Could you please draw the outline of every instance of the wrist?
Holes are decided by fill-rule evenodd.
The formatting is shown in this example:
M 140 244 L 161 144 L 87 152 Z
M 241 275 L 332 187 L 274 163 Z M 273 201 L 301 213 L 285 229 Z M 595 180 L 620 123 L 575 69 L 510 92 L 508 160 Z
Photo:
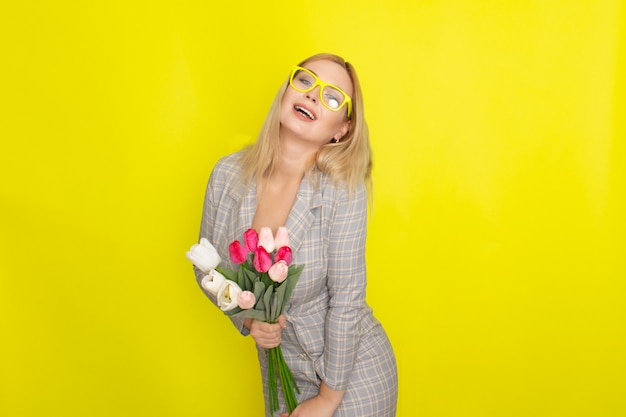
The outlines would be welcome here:
M 335 409 L 338 408 L 343 398 L 345 391 L 343 390 L 338 391 L 330 389 L 323 381 L 320 386 L 319 397 L 323 400 L 330 405 L 332 405 Z
M 251 330 L 252 323 L 253 319 L 251 318 L 246 318 L 243 323 L 245 327 L 249 330 Z

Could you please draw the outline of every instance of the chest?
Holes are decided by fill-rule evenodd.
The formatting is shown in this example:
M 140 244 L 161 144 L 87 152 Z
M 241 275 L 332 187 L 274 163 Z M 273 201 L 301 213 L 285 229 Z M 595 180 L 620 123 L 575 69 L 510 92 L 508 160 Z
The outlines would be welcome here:
M 267 181 L 259 188 L 257 196 L 257 203 L 254 216 L 252 223 L 252 227 L 258 231 L 262 227 L 270 227 L 275 234 L 278 227 L 286 225 L 288 219 L 296 198 L 299 187 L 299 182 L 287 183 L 275 183 Z
M 316 193 L 307 183 L 298 189 L 280 193 L 258 193 L 254 186 L 239 198 L 233 199 L 229 193 L 219 193 L 214 200 L 216 207 L 216 216 L 208 227 L 210 240 L 212 239 L 223 259 L 228 260 L 228 245 L 236 237 L 243 236 L 243 232 L 252 226 L 257 229 L 263 225 L 274 229 L 284 224 L 288 230 L 295 264 L 304 264 L 305 267 L 291 297 L 294 302 L 303 303 L 316 297 L 324 291 L 326 283 L 330 229 L 332 228 L 333 204 L 324 203 L 323 193 Z M 258 201 L 263 198 L 264 202 Z

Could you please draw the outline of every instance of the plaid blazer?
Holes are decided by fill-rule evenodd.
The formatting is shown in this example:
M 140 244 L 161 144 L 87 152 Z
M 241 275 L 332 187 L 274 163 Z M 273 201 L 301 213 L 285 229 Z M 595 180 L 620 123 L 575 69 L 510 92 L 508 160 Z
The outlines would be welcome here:
M 369 331 L 384 332 L 365 301 L 366 288 L 365 248 L 367 221 L 367 197 L 364 184 L 351 194 L 344 188 L 334 185 L 328 176 L 314 170 L 302 180 L 286 225 L 294 257 L 293 263 L 306 265 L 285 309 L 288 327 L 283 330 L 281 347 L 286 360 L 297 379 L 306 379 L 318 384 L 322 379 L 332 390 L 346 390 L 359 352 L 367 344 L 360 342 Z M 252 223 L 256 207 L 256 184 L 244 185 L 240 184 L 241 170 L 237 154 L 231 154 L 218 161 L 211 174 L 205 195 L 200 235 L 213 243 L 225 263 L 229 262 L 228 245 L 235 239 L 240 239 Z M 231 320 L 244 336 L 248 333 L 241 318 Z M 394 357 L 385 335 L 386 358 Z M 261 365 L 265 368 L 265 355 L 259 354 Z M 196 269 L 197 281 L 201 281 L 203 274 Z M 215 304 L 215 299 L 205 292 Z

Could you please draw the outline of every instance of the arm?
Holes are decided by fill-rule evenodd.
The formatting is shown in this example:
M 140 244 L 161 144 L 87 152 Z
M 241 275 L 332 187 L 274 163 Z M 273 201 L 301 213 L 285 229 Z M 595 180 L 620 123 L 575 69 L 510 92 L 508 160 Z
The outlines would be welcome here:
M 286 413 L 281 414 L 281 417 L 332 417 L 334 413 L 341 403 L 345 391 L 337 391 L 331 390 L 323 381 L 320 387 L 320 391 L 318 395 L 302 402 L 290 415 Z
M 217 163 L 212 172 L 207 185 L 204 199 L 199 239 L 203 237 L 209 240 L 219 250 L 219 243 L 216 231 L 217 223 L 223 222 L 223 213 L 225 209 L 222 206 L 222 220 L 217 220 L 220 212 L 220 203 L 224 194 L 228 192 L 228 186 L 230 178 L 228 174 L 232 169 L 227 166 L 223 165 L 222 160 Z M 197 283 L 200 288 L 213 304 L 217 306 L 217 301 L 215 296 L 211 294 L 202 287 L 201 282 L 206 274 L 194 266 L 194 271 Z M 244 320 L 241 318 L 233 318 L 229 318 L 242 335 L 249 335 L 249 328 L 244 326 Z
M 352 195 L 340 191 L 330 229 L 328 259 L 328 274 L 327 285 L 330 297 L 329 308 L 325 324 L 325 336 L 324 359 L 325 377 L 320 386 L 319 394 L 301 403 L 289 417 L 332 417 L 343 399 L 355 360 L 360 335 L 359 328 L 359 321 L 365 301 L 366 276 L 365 271 L 365 249 L 367 218 L 367 196 L 364 185 Z M 287 417 L 287 413 L 280 416 Z
M 330 389 L 338 391 L 346 390 L 356 357 L 360 335 L 360 321 L 365 303 L 366 283 L 365 249 L 367 229 L 367 197 L 365 186 L 361 185 L 350 197 L 345 191 L 340 194 L 330 231 L 328 258 L 328 276 L 327 285 L 330 297 L 325 326 L 324 364 L 325 374 L 325 382 Z
M 204 198 L 199 236 L 198 241 L 203 237 L 207 239 L 215 246 L 212 231 L 214 227 L 217 209 L 217 205 L 214 201 L 215 197 L 215 178 L 216 172 L 215 168 L 210 176 L 205 192 Z M 217 305 L 216 298 L 202 287 L 201 282 L 205 275 L 206 274 L 194 265 L 193 268 L 197 283 L 201 289 L 212 302 Z
M 233 190 L 229 188 L 235 183 L 240 172 L 227 162 L 223 164 L 221 159 L 217 164 L 211 174 L 205 193 L 199 238 L 206 237 L 217 249 L 224 240 L 223 228 L 230 220 L 228 213 L 232 212 L 232 200 L 223 197 Z M 259 346 L 265 348 L 277 347 L 281 340 L 281 332 L 287 322 L 282 315 L 277 324 L 271 324 L 260 321 L 235 317 L 229 317 L 241 334 L 246 335 L 250 334 Z M 196 280 L 201 289 L 213 304 L 217 305 L 216 297 L 202 287 L 201 282 L 206 274 L 194 266 L 194 272 L 196 276 Z

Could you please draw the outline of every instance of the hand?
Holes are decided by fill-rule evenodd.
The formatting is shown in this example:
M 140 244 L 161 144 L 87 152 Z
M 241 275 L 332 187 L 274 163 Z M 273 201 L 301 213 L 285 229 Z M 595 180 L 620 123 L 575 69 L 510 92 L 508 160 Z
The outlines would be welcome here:
M 342 401 L 345 391 L 338 391 L 330 389 L 325 382 L 321 382 L 319 394 L 316 396 L 306 400 L 301 403 L 295 408 L 291 414 L 284 413 L 279 417 L 332 417 Z
M 256 320 L 257 319 L 250 319 L 246 320 L 245 324 L 250 330 L 250 336 L 252 336 L 258 346 L 262 348 L 269 349 L 276 347 L 281 344 L 281 337 L 282 329 L 286 327 L 286 319 L 283 314 L 279 318 L 277 323 L 272 324 Z
M 280 414 L 280 417 L 332 417 L 337 409 L 337 404 L 333 401 L 329 401 L 318 395 L 300 403 L 293 411 L 291 414 L 287 413 Z

